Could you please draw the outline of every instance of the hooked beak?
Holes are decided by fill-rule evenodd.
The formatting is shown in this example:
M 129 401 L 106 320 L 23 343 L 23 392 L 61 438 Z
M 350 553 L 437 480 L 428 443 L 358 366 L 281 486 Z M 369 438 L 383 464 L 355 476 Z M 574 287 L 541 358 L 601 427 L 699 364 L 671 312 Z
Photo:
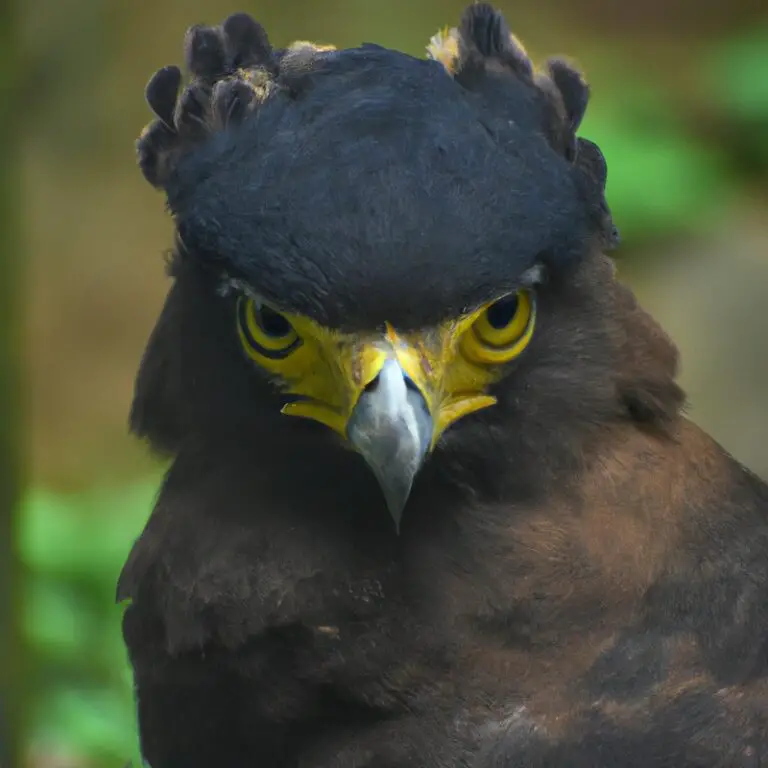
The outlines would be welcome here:
M 388 358 L 377 375 L 365 388 L 353 410 L 347 425 L 347 437 L 351 444 L 363 457 L 379 482 L 398 534 L 403 511 L 411 491 L 414 479 L 422 465 L 432 440 L 433 422 L 425 398 L 395 358 Z

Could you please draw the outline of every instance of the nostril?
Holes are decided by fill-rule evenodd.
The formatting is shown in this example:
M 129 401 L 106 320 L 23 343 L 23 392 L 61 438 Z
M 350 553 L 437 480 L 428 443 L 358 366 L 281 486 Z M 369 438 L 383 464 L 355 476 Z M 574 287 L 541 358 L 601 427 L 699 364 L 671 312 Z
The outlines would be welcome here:
M 364 392 L 368 393 L 376 391 L 379 385 L 380 377 L 377 373 L 377 376 L 373 379 L 367 384 L 366 384 L 364 388 Z

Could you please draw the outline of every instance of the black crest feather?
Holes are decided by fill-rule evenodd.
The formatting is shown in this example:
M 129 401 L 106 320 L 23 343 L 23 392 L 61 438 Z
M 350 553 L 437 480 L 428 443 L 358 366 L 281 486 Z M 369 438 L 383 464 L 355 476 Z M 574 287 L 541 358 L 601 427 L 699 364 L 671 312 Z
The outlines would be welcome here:
M 238 77 L 216 82 L 211 97 L 211 116 L 214 129 L 225 129 L 229 124 L 238 123 L 244 118 L 253 97 L 253 86 Z
M 478 3 L 468 7 L 462 16 L 459 27 L 460 55 L 459 72 L 467 66 L 481 66 L 484 59 L 494 59 L 501 62 L 518 75 L 525 77 L 531 77 L 533 70 L 532 62 L 523 48 L 512 35 L 502 14 L 487 3 Z
M 145 95 L 148 103 L 153 112 L 168 128 L 173 129 L 174 125 L 174 112 L 178 93 L 182 77 L 180 69 L 175 66 L 167 66 L 156 72 L 147 85 Z
M 176 129 L 180 139 L 189 142 L 197 142 L 202 140 L 209 134 L 207 122 L 210 108 L 210 89 L 201 83 L 193 83 L 185 89 L 176 106 L 176 112 L 174 118 Z
M 145 96 L 157 120 L 143 132 L 137 143 L 139 165 L 146 179 L 155 187 L 164 187 L 179 157 L 204 140 L 212 133 L 244 118 L 250 107 L 266 93 L 263 80 L 277 73 L 276 59 L 264 29 L 247 14 L 237 13 L 227 18 L 220 27 L 191 26 L 186 32 L 184 44 L 184 56 L 190 81 L 179 95 L 183 75 L 177 66 L 167 66 L 155 73 L 147 85 Z
M 178 139 L 174 128 L 170 128 L 162 121 L 158 119 L 149 125 L 142 134 L 137 143 L 138 164 L 144 176 L 153 187 L 161 187 L 169 172 L 168 162 L 170 154 Z
M 562 58 L 551 58 L 547 64 L 548 74 L 557 87 L 561 95 L 568 119 L 570 130 L 574 133 L 578 130 L 586 111 L 590 95 L 589 87 L 582 75 L 578 70 Z
M 219 29 L 195 25 L 187 31 L 185 42 L 185 59 L 187 69 L 193 76 L 212 81 L 226 73 L 227 69 L 225 46 L 222 31 Z
M 228 17 L 222 24 L 226 53 L 229 65 L 232 69 L 247 68 L 259 66 L 266 66 L 273 69 L 272 64 L 272 48 L 267 35 L 263 27 L 246 13 L 237 13 Z
M 577 141 L 577 148 L 575 162 L 576 167 L 582 178 L 582 184 L 583 194 L 588 203 L 594 228 L 600 233 L 602 246 L 607 250 L 614 248 L 619 244 L 620 238 L 618 230 L 614 223 L 605 195 L 608 171 L 607 163 L 603 154 L 598 145 L 587 139 L 579 137 Z

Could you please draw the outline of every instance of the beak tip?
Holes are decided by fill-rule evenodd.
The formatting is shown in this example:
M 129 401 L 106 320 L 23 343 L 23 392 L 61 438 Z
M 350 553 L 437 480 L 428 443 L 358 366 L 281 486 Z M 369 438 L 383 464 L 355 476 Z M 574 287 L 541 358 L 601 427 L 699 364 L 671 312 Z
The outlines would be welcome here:
M 347 425 L 348 440 L 364 458 L 375 475 L 382 490 L 387 507 L 399 534 L 402 515 L 410 495 L 414 479 L 420 470 L 429 448 L 432 435 L 432 420 L 424 397 L 406 385 L 405 375 L 394 360 L 389 360 L 382 369 L 377 386 L 361 396 Z
M 388 510 L 394 524 L 396 534 L 400 535 L 401 524 L 404 510 L 410 495 L 410 483 L 408 489 L 403 493 L 388 493 L 385 489 L 385 499 Z

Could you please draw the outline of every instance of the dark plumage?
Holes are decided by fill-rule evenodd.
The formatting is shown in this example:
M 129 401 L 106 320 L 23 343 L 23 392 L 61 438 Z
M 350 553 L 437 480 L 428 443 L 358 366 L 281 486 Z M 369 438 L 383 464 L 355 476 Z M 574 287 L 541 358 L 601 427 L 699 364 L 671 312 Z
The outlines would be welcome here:
M 148 181 L 165 192 L 178 229 L 170 292 L 141 364 L 131 417 L 132 430 L 174 458 L 154 511 L 122 571 L 117 598 L 128 601 L 123 628 L 135 675 L 142 748 L 151 767 L 400 768 L 755 766 L 768 759 L 768 489 L 683 416 L 675 347 L 618 281 L 605 254 L 617 236 L 604 195 L 607 167 L 597 145 L 575 136 L 587 105 L 588 88 L 575 68 L 559 59 L 538 73 L 494 9 L 479 3 L 467 9 L 460 27 L 431 49 L 441 65 L 374 46 L 334 52 L 305 44 L 274 51 L 256 23 L 240 14 L 216 29 L 192 28 L 185 45 L 192 79 L 177 100 L 178 78 L 167 68 L 147 88 L 156 120 L 139 141 L 139 162 Z
M 401 326 L 418 327 L 442 319 L 514 285 L 516 278 L 538 258 L 561 266 L 579 258 L 588 234 L 573 167 L 553 152 L 542 134 L 533 130 L 541 109 L 533 85 L 513 79 L 499 85 L 507 105 L 494 116 L 487 99 L 473 99 L 458 89 L 439 64 L 371 46 L 326 54 L 316 61 L 298 97 L 279 91 L 259 108 L 258 118 L 217 136 L 181 163 L 165 187 L 181 238 L 194 257 L 257 286 L 264 296 L 331 326 L 377 327 L 384 317 Z

